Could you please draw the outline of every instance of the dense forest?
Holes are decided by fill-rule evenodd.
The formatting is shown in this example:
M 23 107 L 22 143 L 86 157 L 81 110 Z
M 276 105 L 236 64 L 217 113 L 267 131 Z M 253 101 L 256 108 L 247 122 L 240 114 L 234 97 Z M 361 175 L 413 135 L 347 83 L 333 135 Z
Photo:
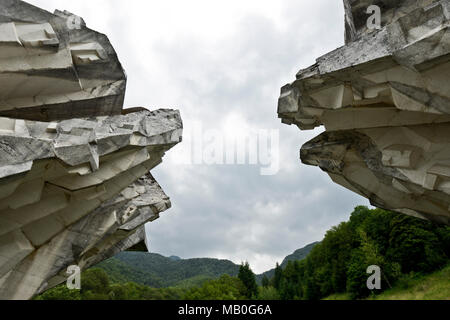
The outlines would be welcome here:
M 275 299 L 292 300 L 296 299 L 311 300 L 323 299 L 336 294 L 345 294 L 352 299 L 359 299 L 379 294 L 388 289 L 401 283 L 403 284 L 445 267 L 450 261 L 450 227 L 441 226 L 415 218 L 379 209 L 371 209 L 361 206 L 355 209 L 348 222 L 344 222 L 328 231 L 323 241 L 308 248 L 310 252 L 305 259 L 299 261 L 288 259 L 283 266 L 277 264 L 272 277 L 264 275 L 261 281 L 262 286 L 257 286 L 256 277 L 247 262 L 240 266 L 236 278 L 225 273 L 219 279 L 205 280 L 196 285 L 173 288 L 152 288 L 148 286 L 131 282 L 125 283 L 110 278 L 109 273 L 102 269 L 94 268 L 82 273 L 82 291 L 71 291 L 62 286 L 50 290 L 36 299 L 142 299 L 146 300 L 157 299 L 215 300 L 252 299 L 270 300 Z M 367 268 L 371 265 L 378 265 L 382 271 L 382 290 L 370 291 L 367 287 Z
M 321 299 L 336 293 L 347 293 L 353 299 L 363 298 L 394 286 L 396 282 L 406 278 L 423 275 L 439 269 L 449 263 L 450 253 L 450 227 L 440 226 L 415 218 L 379 209 L 370 210 L 366 207 L 360 206 L 355 209 L 349 221 L 342 223 L 328 231 L 323 241 L 314 247 L 307 259 L 299 262 L 289 262 L 285 269 L 278 266 L 272 279 L 265 286 L 275 288 L 281 299 L 303 299 L 310 300 Z M 382 269 L 382 290 L 378 292 L 370 291 L 367 287 L 367 267 L 375 264 Z
M 207 280 L 217 279 L 223 275 L 238 276 L 239 266 L 228 260 L 222 260 L 206 258 L 192 259 L 183 260 L 177 257 L 172 257 L 168 258 L 158 254 L 139 252 L 124 252 L 99 264 L 95 267 L 102 269 L 107 273 L 110 280 L 115 283 L 122 283 L 133 282 L 156 288 L 176 287 L 187 288 L 200 285 Z
M 209 258 L 183 259 L 173 256 L 168 258 L 158 254 L 143 252 L 123 252 L 95 266 L 106 271 L 110 280 L 115 283 L 123 283 L 132 282 L 149 286 L 155 288 L 175 287 L 188 288 L 196 286 L 201 286 L 205 281 L 217 279 L 226 274 L 234 277 L 238 276 L 239 266 L 228 260 L 222 260 Z M 281 265 L 283 268 L 287 266 L 288 261 L 299 261 L 305 259 L 317 242 L 306 246 L 285 257 Z M 256 275 L 256 281 L 260 286 L 264 276 L 271 278 L 274 274 L 275 268 L 264 273 Z

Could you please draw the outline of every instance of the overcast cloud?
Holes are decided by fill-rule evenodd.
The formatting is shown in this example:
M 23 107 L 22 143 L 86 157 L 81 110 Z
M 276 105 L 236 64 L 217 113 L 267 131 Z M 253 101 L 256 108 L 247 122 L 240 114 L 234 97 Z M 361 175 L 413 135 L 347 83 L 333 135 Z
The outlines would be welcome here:
M 314 63 L 316 58 L 342 45 L 344 41 L 344 14 L 342 1 L 332 0 L 303 1 L 295 0 L 265 1 L 171 0 L 167 1 L 139 0 L 126 1 L 118 0 L 28 0 L 33 4 L 48 10 L 65 9 L 84 18 L 88 27 L 108 35 L 128 75 L 128 83 L 125 107 L 144 106 L 150 109 L 165 108 L 180 109 L 187 134 L 195 123 L 200 122 L 205 129 L 220 129 L 225 136 L 261 129 L 278 129 L 280 133 L 280 170 L 275 176 L 261 176 L 259 167 L 246 165 L 192 165 L 182 164 L 189 156 L 190 135 L 185 136 L 185 142 L 170 151 L 162 164 L 152 172 L 172 201 L 173 207 L 147 228 L 151 251 L 168 256 L 177 255 L 183 258 L 210 257 L 230 259 L 237 263 L 248 259 L 255 272 L 262 272 L 272 267 L 286 255 L 303 246 L 322 239 L 326 230 L 346 219 L 357 204 L 368 204 L 366 200 L 334 184 L 320 169 L 303 165 L 299 159 L 299 150 L 302 144 L 320 132 L 301 131 L 294 127 L 282 125 L 276 113 L 280 87 L 294 79 L 297 71 Z

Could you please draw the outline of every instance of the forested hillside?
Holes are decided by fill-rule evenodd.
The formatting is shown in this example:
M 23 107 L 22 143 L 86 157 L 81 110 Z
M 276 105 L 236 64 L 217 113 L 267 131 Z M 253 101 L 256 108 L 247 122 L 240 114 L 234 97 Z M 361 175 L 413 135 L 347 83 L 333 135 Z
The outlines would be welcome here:
M 292 262 L 296 261 L 300 261 L 304 259 L 308 256 L 311 251 L 319 242 L 315 242 L 308 245 L 303 248 L 297 250 L 292 254 L 289 255 L 285 257 L 281 264 L 281 268 L 285 268 L 290 260 Z M 274 276 L 275 272 L 275 268 L 270 270 L 256 276 L 257 280 L 257 281 L 260 285 L 264 276 L 268 278 L 272 278 Z
M 158 254 L 139 252 L 123 252 L 114 257 L 99 264 L 95 267 L 105 270 L 112 282 L 120 283 L 133 282 L 157 288 L 174 287 L 190 287 L 202 284 L 205 280 L 218 278 L 225 274 L 237 277 L 239 266 L 230 261 L 206 258 L 184 260 L 177 257 L 172 257 L 168 258 Z
M 270 284 L 276 289 L 282 299 L 305 299 L 310 300 L 321 299 L 333 294 L 346 293 L 353 299 L 364 298 L 372 294 L 379 294 L 384 290 L 395 286 L 397 282 L 407 277 L 428 274 L 445 266 L 450 260 L 450 227 L 434 224 L 430 222 L 379 209 L 372 210 L 361 206 L 355 209 L 348 222 L 344 222 L 328 231 L 323 241 L 314 247 L 307 259 L 295 263 L 289 262 L 285 269 L 278 267 Z M 382 290 L 376 291 L 369 291 L 366 284 L 368 279 L 367 268 L 372 265 L 378 265 L 382 271 Z
M 176 256 L 166 257 L 158 254 L 139 252 L 123 252 L 114 257 L 99 264 L 95 267 L 106 271 L 111 281 L 115 283 L 119 283 L 134 282 L 156 288 L 176 287 L 187 288 L 200 285 L 207 280 L 215 279 L 219 278 L 223 275 L 238 276 L 239 265 L 227 260 L 222 260 L 209 258 L 189 259 L 184 260 Z M 281 265 L 283 267 L 287 266 L 288 261 L 299 261 L 305 259 L 312 249 L 318 242 L 306 246 L 285 257 Z M 257 283 L 260 284 L 264 275 L 270 278 L 273 277 L 275 268 L 262 274 L 256 276 Z

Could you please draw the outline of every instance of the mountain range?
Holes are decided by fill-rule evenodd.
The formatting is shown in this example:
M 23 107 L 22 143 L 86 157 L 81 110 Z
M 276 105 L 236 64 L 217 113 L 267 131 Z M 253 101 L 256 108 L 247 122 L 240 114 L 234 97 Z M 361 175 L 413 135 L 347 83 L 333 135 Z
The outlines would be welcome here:
M 123 252 L 97 265 L 96 267 L 103 269 L 107 272 L 111 281 L 119 283 L 134 282 L 156 288 L 173 287 L 189 287 L 201 285 L 204 281 L 217 278 L 225 274 L 232 276 L 237 276 L 240 266 L 228 260 L 222 260 L 210 258 L 182 259 L 176 256 L 166 257 L 156 253 L 136 252 Z M 295 251 L 292 255 L 287 255 L 280 266 L 285 267 L 289 261 L 302 260 L 309 254 L 312 249 L 319 242 L 315 242 Z M 256 276 L 259 284 L 265 274 L 270 279 L 274 273 L 273 269 Z
M 300 261 L 306 258 L 311 251 L 316 245 L 320 243 L 321 242 L 314 242 L 302 248 L 297 250 L 293 253 L 285 257 L 281 264 L 279 265 L 283 268 L 284 268 L 286 267 L 289 261 Z M 258 284 L 262 279 L 265 274 L 270 280 L 274 275 L 275 271 L 275 270 L 275 268 L 256 276 Z

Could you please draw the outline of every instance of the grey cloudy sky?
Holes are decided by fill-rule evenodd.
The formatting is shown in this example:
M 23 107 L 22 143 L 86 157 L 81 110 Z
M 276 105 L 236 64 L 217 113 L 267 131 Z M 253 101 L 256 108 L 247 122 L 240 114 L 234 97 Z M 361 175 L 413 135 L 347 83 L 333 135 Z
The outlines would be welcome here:
M 342 1 L 332 0 L 302 1 L 296 0 L 219 0 L 159 0 L 94 0 L 29 0 L 28 2 L 48 10 L 65 9 L 84 18 L 88 27 L 108 35 L 128 75 L 128 83 L 125 107 L 144 106 L 150 109 L 163 108 L 180 108 L 187 133 L 197 121 L 206 129 L 221 129 L 225 135 L 259 129 L 278 129 L 280 133 L 280 170 L 275 176 L 261 176 L 258 166 L 240 165 L 188 165 L 179 160 L 189 156 L 188 144 L 190 137 L 185 137 L 187 142 L 172 149 L 158 168 L 152 172 L 172 200 L 173 208 L 163 214 L 160 219 L 148 226 L 150 250 L 167 256 L 177 255 L 183 258 L 210 257 L 229 259 L 237 263 L 248 260 L 256 272 L 263 272 L 298 248 L 323 238 L 325 231 L 345 220 L 356 205 L 368 204 L 366 200 L 336 185 L 318 168 L 301 165 L 299 158 L 299 150 L 302 144 L 320 132 L 299 131 L 296 127 L 282 125 L 276 114 L 278 96 L 281 86 L 293 80 L 297 71 L 314 63 L 316 58 L 342 45 L 344 41 L 344 14 Z

